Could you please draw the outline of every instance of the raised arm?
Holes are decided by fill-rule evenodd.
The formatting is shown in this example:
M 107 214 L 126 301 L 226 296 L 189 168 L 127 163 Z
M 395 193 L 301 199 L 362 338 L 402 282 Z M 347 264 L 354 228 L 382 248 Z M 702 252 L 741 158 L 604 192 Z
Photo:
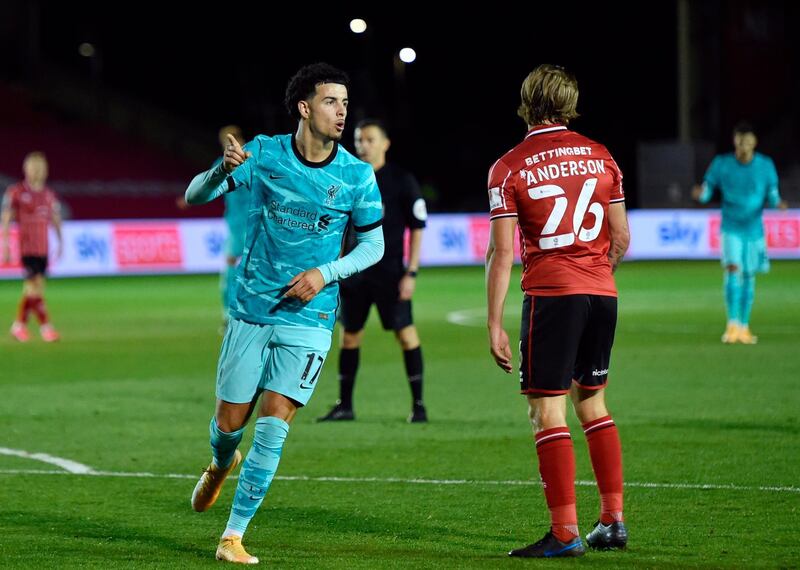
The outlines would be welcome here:
M 185 193 L 185 199 L 188 204 L 195 205 L 207 203 L 234 189 L 234 181 L 228 179 L 228 175 L 232 174 L 234 170 L 245 163 L 252 155 L 249 151 L 245 151 L 233 135 L 228 134 L 228 143 L 221 163 L 216 167 L 201 173 L 193 178 Z
M 205 204 L 221 196 L 230 189 L 226 179 L 227 175 L 221 164 L 216 167 L 196 175 L 190 183 L 185 192 L 185 199 L 188 204 L 193 205 Z

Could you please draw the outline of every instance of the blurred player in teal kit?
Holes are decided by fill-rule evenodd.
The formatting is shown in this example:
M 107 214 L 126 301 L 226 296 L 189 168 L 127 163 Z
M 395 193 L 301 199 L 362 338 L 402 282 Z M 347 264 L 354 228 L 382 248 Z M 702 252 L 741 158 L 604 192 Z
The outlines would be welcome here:
M 225 258 L 226 264 L 220 276 L 220 288 L 222 300 L 224 325 L 227 326 L 228 318 L 228 311 L 235 297 L 236 269 L 243 252 L 250 196 L 248 192 L 229 192 L 224 195 L 224 217 L 228 230 L 228 234 L 225 244 Z M 221 128 L 219 132 L 219 140 L 224 152 L 228 143 L 227 139 L 228 135 L 232 135 L 241 146 L 245 143 L 240 127 L 233 125 L 228 125 Z M 218 158 L 211 168 L 218 167 L 222 162 L 222 158 Z
M 762 217 L 764 206 L 784 209 L 788 206 L 779 196 L 778 177 L 773 161 L 768 157 L 755 151 L 757 140 L 753 127 L 746 123 L 739 123 L 733 130 L 734 152 L 716 156 L 706 172 L 703 185 L 694 188 L 693 197 L 701 203 L 708 203 L 714 195 L 714 190 L 720 190 L 722 205 L 721 241 L 725 299 L 728 320 L 726 330 L 722 337 L 724 343 L 756 344 L 757 338 L 749 330 L 749 321 L 754 298 L 756 273 L 765 273 L 770 270 Z
M 240 539 L 264 498 L 277 469 L 289 426 L 298 408 L 306 405 L 314 389 L 330 346 L 338 302 L 338 281 L 376 263 L 383 256 L 382 204 L 372 167 L 356 158 L 338 144 L 344 129 L 348 100 L 348 79 L 345 73 L 324 63 L 302 67 L 287 85 L 285 102 L 288 112 L 299 122 L 295 134 L 271 136 L 259 135 L 242 148 L 233 136 L 229 136 L 222 164 L 196 176 L 186 190 L 186 201 L 191 204 L 205 203 L 233 191 L 250 195 L 246 242 L 237 272 L 237 286 L 230 310 L 230 321 L 222 345 L 216 380 L 217 411 L 209 426 L 213 459 L 195 487 L 191 503 L 195 511 L 205 511 L 216 501 L 226 476 L 243 460 L 237 448 L 250 415 L 258 408 L 253 444 L 244 460 L 227 525 L 217 548 L 216 558 L 232 562 L 253 564 L 259 561 L 244 550 Z M 351 219 L 358 244 L 349 254 L 339 258 L 343 235 Z

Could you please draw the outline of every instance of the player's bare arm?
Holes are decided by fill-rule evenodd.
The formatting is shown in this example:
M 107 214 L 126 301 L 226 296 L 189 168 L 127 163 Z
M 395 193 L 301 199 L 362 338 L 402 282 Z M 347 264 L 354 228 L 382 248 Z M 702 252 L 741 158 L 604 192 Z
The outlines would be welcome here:
M 510 275 L 514 257 L 513 247 L 514 233 L 517 221 L 516 217 L 503 217 L 491 221 L 491 228 L 490 239 L 486 255 L 486 278 L 488 314 L 487 324 L 489 337 L 490 351 L 497 365 L 507 373 L 511 373 L 513 368 L 512 355 L 508 336 L 503 327 L 503 316 L 505 300 L 510 280 Z
M 630 234 L 625 205 L 621 203 L 613 203 L 609 205 L 609 229 L 611 241 L 608 255 L 613 273 L 622 260 L 630 244 Z
M 61 207 L 57 202 L 53 207 L 51 217 L 51 223 L 53 226 L 58 242 L 56 258 L 61 258 L 63 253 L 62 224 Z
M 10 260 L 9 229 L 13 214 L 7 195 L 4 198 L 2 206 L 2 210 L 0 210 L 0 240 L 2 240 L 2 261 L 7 264 Z
M 410 233 L 410 241 L 409 254 L 408 271 L 401 279 L 398 285 L 399 293 L 399 299 L 403 301 L 412 299 L 416 285 L 416 278 L 414 274 L 418 271 L 419 265 L 423 229 L 412 229 Z

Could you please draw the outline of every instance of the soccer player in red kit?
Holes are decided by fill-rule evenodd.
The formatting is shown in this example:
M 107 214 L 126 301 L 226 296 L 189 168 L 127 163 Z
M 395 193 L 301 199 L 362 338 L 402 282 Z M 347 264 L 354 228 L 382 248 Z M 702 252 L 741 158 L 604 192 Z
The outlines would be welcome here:
M 49 343 L 58 340 L 59 335 L 50 323 L 44 299 L 45 278 L 48 261 L 48 227 L 52 222 L 58 239 L 58 256 L 62 255 L 61 220 L 58 201 L 54 192 L 45 185 L 48 174 L 48 165 L 45 155 L 40 152 L 32 152 L 25 157 L 23 164 L 24 180 L 8 188 L 3 198 L 0 216 L 0 235 L 3 245 L 2 253 L 4 261 L 10 261 L 9 226 L 12 219 L 17 221 L 21 262 L 25 272 L 22 297 L 17 316 L 11 328 L 11 334 L 20 342 L 29 341 L 27 322 L 30 311 L 34 312 L 40 323 L 40 333 L 43 340 Z
M 545 496 L 552 524 L 542 540 L 509 553 L 518 557 L 558 557 L 582 555 L 586 551 L 578 530 L 575 489 L 575 460 L 571 435 L 566 423 L 566 394 L 570 395 L 576 413 L 583 426 L 601 498 L 600 518 L 586 538 L 589 546 L 597 549 L 624 548 L 628 536 L 623 520 L 623 482 L 620 438 L 604 399 L 617 315 L 617 292 L 612 274 L 630 244 L 620 170 L 605 147 L 567 128 L 569 121 L 577 117 L 578 86 L 574 76 L 559 66 L 541 65 L 529 74 L 522 85 L 519 115 L 530 128 L 524 140 L 494 163 L 489 172 L 491 235 L 486 258 L 490 354 L 504 371 L 512 373 L 512 353 L 502 320 L 512 264 L 515 228 L 519 223 L 523 268 L 522 288 L 524 292 L 520 347 L 520 392 L 527 396 Z

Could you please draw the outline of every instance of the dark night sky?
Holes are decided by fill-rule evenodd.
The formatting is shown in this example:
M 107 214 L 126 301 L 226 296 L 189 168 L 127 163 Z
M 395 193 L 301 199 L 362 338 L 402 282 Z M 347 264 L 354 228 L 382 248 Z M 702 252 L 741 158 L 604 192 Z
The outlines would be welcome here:
M 102 82 L 211 129 L 228 122 L 241 122 L 249 134 L 285 132 L 293 127 L 281 104 L 287 79 L 302 64 L 323 60 L 347 70 L 352 78 L 350 128 L 362 116 L 380 116 L 388 121 L 394 143 L 390 158 L 415 172 L 422 182 L 434 185 L 442 197 L 437 209 L 484 210 L 486 173 L 493 160 L 520 140 L 526 127 L 516 116 L 520 84 L 530 69 L 544 62 L 562 64 L 577 75 L 581 92 L 575 129 L 607 145 L 625 171 L 630 193 L 635 194 L 636 141 L 676 137 L 676 10 L 674 2 L 649 2 L 623 8 L 612 3 L 536 3 L 514 13 L 453 12 L 434 18 L 419 10 L 375 16 L 376 9 L 362 11 L 333 7 L 306 7 L 279 18 L 265 5 L 231 4 L 198 14 L 171 15 L 140 4 L 109 6 L 83 11 L 73 3 L 48 5 L 41 17 L 42 54 L 45 58 L 89 75 L 88 62 L 78 56 L 76 46 L 83 41 L 95 42 L 102 52 Z M 417 50 L 418 61 L 406 67 L 405 82 L 397 82 L 392 55 L 407 44 Z M 356 36 L 347 29 L 351 17 L 364 17 L 370 26 L 367 34 Z M 352 130 L 346 132 L 345 145 L 352 149 Z

